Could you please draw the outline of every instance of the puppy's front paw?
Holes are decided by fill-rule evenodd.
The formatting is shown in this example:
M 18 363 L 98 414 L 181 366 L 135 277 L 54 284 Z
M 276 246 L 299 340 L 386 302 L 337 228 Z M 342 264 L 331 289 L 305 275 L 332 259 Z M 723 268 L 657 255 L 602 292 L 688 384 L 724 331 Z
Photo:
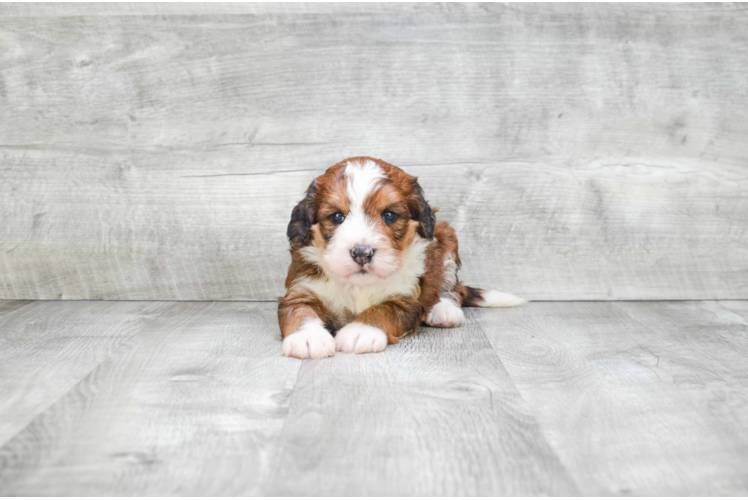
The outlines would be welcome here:
M 337 350 L 347 353 L 354 353 L 358 354 L 380 352 L 386 348 L 388 342 L 386 334 L 379 328 L 359 322 L 354 322 L 347 325 L 338 331 L 335 338 L 335 342 Z
M 464 319 L 464 314 L 461 308 L 451 300 L 442 298 L 437 304 L 435 304 L 425 319 L 425 323 L 430 326 L 435 327 L 447 328 L 459 326 Z
M 324 327 L 321 320 L 315 318 L 311 318 L 306 320 L 300 329 L 288 336 L 283 340 L 282 349 L 283 354 L 288 357 L 295 357 L 301 359 L 311 358 L 318 359 L 333 356 L 335 352 L 335 341 L 331 335 Z

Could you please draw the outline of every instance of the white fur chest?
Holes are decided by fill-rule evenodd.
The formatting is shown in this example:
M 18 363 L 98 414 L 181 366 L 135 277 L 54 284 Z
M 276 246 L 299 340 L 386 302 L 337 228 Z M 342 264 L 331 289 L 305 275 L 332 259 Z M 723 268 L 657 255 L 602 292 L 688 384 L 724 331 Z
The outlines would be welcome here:
M 326 307 L 339 316 L 343 317 L 350 314 L 357 315 L 370 307 L 381 303 L 393 297 L 414 295 L 418 286 L 419 278 L 425 273 L 425 251 L 430 241 L 418 239 L 403 256 L 403 265 L 399 270 L 387 279 L 375 284 L 360 286 L 325 276 L 318 278 L 302 278 L 294 286 L 301 286 L 311 291 L 321 299 Z

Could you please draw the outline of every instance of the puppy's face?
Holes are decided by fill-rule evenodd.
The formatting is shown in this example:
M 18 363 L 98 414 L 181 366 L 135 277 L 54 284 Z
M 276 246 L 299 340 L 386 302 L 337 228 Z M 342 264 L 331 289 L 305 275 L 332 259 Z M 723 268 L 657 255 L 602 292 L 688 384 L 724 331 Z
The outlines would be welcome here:
M 390 277 L 403 267 L 403 256 L 418 238 L 432 239 L 435 222 L 434 213 L 423 198 L 422 191 L 415 178 L 407 174 L 397 167 L 372 158 L 353 158 L 337 164 L 312 182 L 305 198 L 294 209 L 287 233 L 293 249 L 299 248 L 304 259 L 318 265 L 330 277 L 359 286 L 375 284 Z

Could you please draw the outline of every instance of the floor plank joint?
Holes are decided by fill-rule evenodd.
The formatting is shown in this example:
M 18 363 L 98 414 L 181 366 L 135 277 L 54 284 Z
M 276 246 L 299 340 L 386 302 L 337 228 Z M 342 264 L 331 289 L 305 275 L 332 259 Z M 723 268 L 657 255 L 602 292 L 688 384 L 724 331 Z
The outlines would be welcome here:
M 684 494 L 738 495 L 748 493 L 748 367 L 748 301 L 646 302 L 542 302 L 511 310 L 469 309 L 462 327 L 443 330 L 427 328 L 378 354 L 347 355 L 305 362 L 282 357 L 274 303 L 210 302 L 0 302 L 0 495 L 506 495 L 661 495 Z

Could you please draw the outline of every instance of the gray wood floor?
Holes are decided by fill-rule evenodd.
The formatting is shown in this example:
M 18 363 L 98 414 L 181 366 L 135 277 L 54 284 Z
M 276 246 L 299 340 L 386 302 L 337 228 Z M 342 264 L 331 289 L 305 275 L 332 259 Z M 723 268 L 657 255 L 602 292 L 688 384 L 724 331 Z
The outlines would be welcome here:
M 327 360 L 302 361 L 281 357 L 274 303 L 198 302 L 41 302 L 0 301 L 0 495 L 26 495 L 381 494 L 428 495 L 549 494 L 650 495 L 693 494 L 748 495 L 748 301 L 656 302 L 575 302 L 533 303 L 517 310 L 468 310 L 466 325 L 454 330 L 427 329 L 378 355 L 339 355 Z

